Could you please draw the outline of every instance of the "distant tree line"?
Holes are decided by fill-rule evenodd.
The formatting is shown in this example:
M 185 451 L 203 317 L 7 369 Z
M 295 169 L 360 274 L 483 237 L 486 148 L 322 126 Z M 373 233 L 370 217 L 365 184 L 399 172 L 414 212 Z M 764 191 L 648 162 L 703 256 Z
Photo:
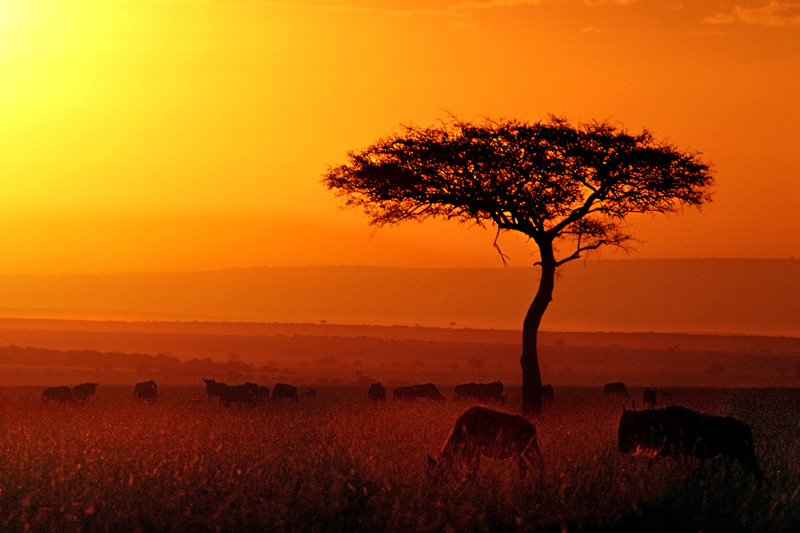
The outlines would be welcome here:
M 0 367 L 13 367 L 29 370 L 38 369 L 42 370 L 77 369 L 94 370 L 99 373 L 114 373 L 160 377 L 178 381 L 195 380 L 199 382 L 202 377 L 249 378 L 266 373 L 291 374 L 290 369 L 270 366 L 258 366 L 232 358 L 225 362 L 214 361 L 209 358 L 195 358 L 184 361 L 170 354 L 160 353 L 156 355 L 116 352 L 102 352 L 94 350 L 69 350 L 65 351 L 32 347 L 12 346 L 0 347 Z

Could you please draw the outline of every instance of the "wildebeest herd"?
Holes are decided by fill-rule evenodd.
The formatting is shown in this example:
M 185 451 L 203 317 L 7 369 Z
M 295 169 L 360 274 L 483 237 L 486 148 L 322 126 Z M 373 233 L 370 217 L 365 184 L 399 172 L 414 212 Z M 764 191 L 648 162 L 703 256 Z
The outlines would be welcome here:
M 702 461 L 722 456 L 727 467 L 737 460 L 759 481 L 762 476 L 754 450 L 751 428 L 735 418 L 707 415 L 677 405 L 655 410 L 658 389 L 645 388 L 641 401 L 650 408 L 644 410 L 628 409 L 624 405 L 618 428 L 618 444 L 620 453 L 649 456 L 653 460 L 657 457 L 694 457 Z M 469 475 L 477 474 L 481 456 L 497 459 L 509 458 L 517 461 L 521 477 L 525 477 L 529 465 L 533 465 L 541 476 L 544 469 L 544 460 L 538 447 L 536 426 L 528 419 L 482 406 L 473 406 L 464 411 L 457 419 L 437 458 L 428 457 L 428 473 L 434 477 L 441 477 L 455 470 L 468 471 Z M 272 389 L 249 382 L 237 386 L 203 378 L 208 400 L 218 399 L 221 406 L 254 406 L 268 402 L 299 402 L 298 388 L 292 385 L 277 382 Z M 453 401 L 504 404 L 503 385 L 499 380 L 489 383 L 466 383 L 455 386 Z M 46 388 L 42 394 L 42 403 L 85 403 L 94 395 L 99 384 L 87 382 L 72 387 L 64 386 Z M 412 385 L 393 388 L 393 398 L 398 401 L 415 401 L 419 398 L 437 401 L 446 401 L 434 383 Z M 140 402 L 154 403 L 159 396 L 157 384 L 152 380 L 135 384 L 133 397 Z M 367 390 L 368 399 L 374 402 L 386 402 L 386 388 L 379 382 L 375 382 Z M 630 396 L 627 386 L 621 382 L 606 384 L 603 388 L 604 395 Z M 544 385 L 542 392 L 543 399 L 551 400 L 555 397 L 552 385 Z M 316 391 L 312 388 L 304 393 L 304 397 L 316 397 Z
M 42 399 L 42 403 L 46 404 L 52 401 L 61 403 L 72 402 L 78 402 L 85 403 L 89 398 L 95 394 L 96 388 L 100 385 L 97 383 L 91 383 L 87 382 L 75 386 L 71 388 L 67 386 L 50 387 L 43 391 Z

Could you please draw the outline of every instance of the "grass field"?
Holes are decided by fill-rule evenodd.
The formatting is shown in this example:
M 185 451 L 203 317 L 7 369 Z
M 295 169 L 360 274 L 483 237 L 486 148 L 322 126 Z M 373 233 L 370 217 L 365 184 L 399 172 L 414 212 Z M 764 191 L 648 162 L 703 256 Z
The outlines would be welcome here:
M 520 479 L 514 462 L 483 460 L 478 477 L 468 483 L 430 484 L 426 472 L 426 454 L 436 455 L 466 403 L 370 404 L 363 389 L 318 388 L 318 398 L 301 398 L 300 403 L 226 409 L 205 399 L 203 387 L 162 387 L 156 405 L 139 404 L 133 400 L 133 388 L 100 387 L 87 405 L 40 405 L 41 388 L 4 388 L 0 393 L 0 531 L 452 531 L 797 531 L 800 526 L 800 423 L 800 389 L 679 389 L 661 403 L 682 405 L 712 414 L 734 416 L 752 425 L 756 451 L 767 480 L 760 487 L 743 468 L 728 471 L 718 462 L 659 460 L 650 467 L 646 458 L 625 456 L 617 450 L 616 433 L 622 403 L 593 388 L 556 388 L 556 399 L 536 422 L 545 463 L 545 479 Z M 519 405 L 519 392 L 511 389 L 505 410 L 516 411 Z

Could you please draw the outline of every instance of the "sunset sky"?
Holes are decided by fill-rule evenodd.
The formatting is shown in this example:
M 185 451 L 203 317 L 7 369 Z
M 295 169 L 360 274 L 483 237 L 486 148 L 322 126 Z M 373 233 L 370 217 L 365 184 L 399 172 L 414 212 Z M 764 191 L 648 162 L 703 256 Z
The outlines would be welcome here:
M 228 0 L 0 0 L 0 273 L 67 273 L 200 270 L 263 265 L 368 265 L 444 267 L 500 266 L 492 231 L 436 222 L 373 230 L 360 212 L 341 210 L 342 202 L 320 184 L 327 167 L 343 163 L 348 151 L 360 149 L 406 124 L 429 125 L 451 114 L 468 121 L 488 117 L 539 121 L 553 113 L 574 121 L 606 120 L 637 132 L 644 128 L 686 150 L 700 151 L 717 172 L 715 200 L 700 212 L 632 219 L 634 235 L 643 241 L 635 258 L 800 258 L 800 2 L 793 0 L 539 0 Z M 528 266 L 536 259 L 531 246 L 509 235 L 499 239 L 513 266 Z

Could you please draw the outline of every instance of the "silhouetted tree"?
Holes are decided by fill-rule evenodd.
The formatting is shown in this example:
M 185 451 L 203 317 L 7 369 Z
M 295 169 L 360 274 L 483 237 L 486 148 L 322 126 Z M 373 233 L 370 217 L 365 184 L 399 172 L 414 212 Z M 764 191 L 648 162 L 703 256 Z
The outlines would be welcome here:
M 346 206 L 363 208 L 373 225 L 395 224 L 405 220 L 437 217 L 497 226 L 498 231 L 513 230 L 527 235 L 538 247 L 541 271 L 540 284 L 523 322 L 522 352 L 523 411 L 528 414 L 541 413 L 541 380 L 537 350 L 537 334 L 542 317 L 552 298 L 556 268 L 604 245 L 625 247 L 631 240 L 623 219 L 633 213 L 672 212 L 684 205 L 698 206 L 710 200 L 711 169 L 699 159 L 699 153 L 686 153 L 667 143 L 655 140 L 647 130 L 635 135 L 608 124 L 595 122 L 573 126 L 563 118 L 551 117 L 545 122 L 530 123 L 513 120 L 485 120 L 474 124 L 453 118 L 429 128 L 404 127 L 401 133 L 380 140 L 360 152 L 349 152 L 348 163 L 328 170 L 322 182 L 346 199 Z M 560 254 L 557 243 L 567 250 Z

